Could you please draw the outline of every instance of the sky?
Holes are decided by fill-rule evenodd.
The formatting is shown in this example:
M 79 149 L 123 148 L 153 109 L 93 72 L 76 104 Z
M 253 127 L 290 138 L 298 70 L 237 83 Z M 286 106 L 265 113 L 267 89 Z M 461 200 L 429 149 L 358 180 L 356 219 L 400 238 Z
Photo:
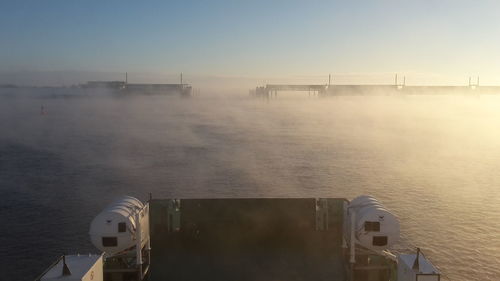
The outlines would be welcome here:
M 417 82 L 468 82 L 468 76 L 480 76 L 483 83 L 500 84 L 500 1 L 430 0 L 408 1 L 404 0 L 296 1 L 267 0 L 239 1 L 97 1 L 93 0 L 79 1 L 68 0 L 62 1 L 4 1 L 0 1 L 0 72 L 6 78 L 21 73 L 59 73 L 121 73 L 126 71 L 152 77 L 183 72 L 186 76 L 247 77 L 310 77 L 327 76 L 329 72 L 336 76 L 392 77 L 394 72 L 405 75 Z

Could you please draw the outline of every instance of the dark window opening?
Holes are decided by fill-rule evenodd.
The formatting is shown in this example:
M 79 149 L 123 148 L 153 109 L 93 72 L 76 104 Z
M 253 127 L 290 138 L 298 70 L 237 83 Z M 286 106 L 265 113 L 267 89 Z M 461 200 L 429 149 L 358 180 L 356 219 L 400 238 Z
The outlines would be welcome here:
M 122 222 L 118 223 L 118 232 L 126 232 L 126 224 L 125 222 Z
M 386 236 L 375 236 L 374 235 L 372 244 L 375 246 L 386 246 L 388 243 L 388 237 Z
M 117 237 L 102 237 L 102 245 L 105 247 L 115 247 L 119 244 L 117 242 Z
M 380 222 L 374 222 L 366 221 L 364 225 L 365 231 L 379 232 L 380 230 Z

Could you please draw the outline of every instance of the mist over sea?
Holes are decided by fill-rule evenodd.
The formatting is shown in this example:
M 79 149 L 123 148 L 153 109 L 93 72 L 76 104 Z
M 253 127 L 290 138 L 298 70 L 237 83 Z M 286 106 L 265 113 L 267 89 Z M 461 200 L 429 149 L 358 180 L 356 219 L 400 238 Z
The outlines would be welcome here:
M 150 192 L 157 198 L 271 197 L 344 197 L 350 199 L 363 194 L 374 195 L 401 220 L 402 237 L 396 251 L 413 250 L 418 245 L 449 280 L 498 280 L 500 273 L 500 96 L 397 96 L 316 98 L 301 94 L 284 93 L 276 99 L 255 99 L 245 96 L 200 95 L 189 99 L 164 96 L 139 96 L 121 97 L 103 93 L 84 93 L 76 89 L 0 89 L 0 260 L 3 270 L 0 280 L 32 280 L 62 254 L 98 252 L 89 242 L 88 229 L 93 217 L 117 196 L 130 195 L 145 200 Z

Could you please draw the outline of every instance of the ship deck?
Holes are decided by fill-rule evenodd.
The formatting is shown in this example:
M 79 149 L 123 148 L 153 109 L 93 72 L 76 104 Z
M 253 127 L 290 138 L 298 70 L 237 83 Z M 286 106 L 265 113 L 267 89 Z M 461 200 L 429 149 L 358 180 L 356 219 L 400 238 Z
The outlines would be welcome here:
M 154 199 L 150 200 L 151 254 L 151 281 L 170 280 L 182 281 L 219 280 L 261 281 L 266 280 L 346 280 L 341 248 L 344 199 L 326 199 L 327 212 L 322 211 L 318 218 L 317 199 L 184 199 L 180 200 L 162 199 Z M 322 218 L 321 226 L 318 230 L 318 221 Z

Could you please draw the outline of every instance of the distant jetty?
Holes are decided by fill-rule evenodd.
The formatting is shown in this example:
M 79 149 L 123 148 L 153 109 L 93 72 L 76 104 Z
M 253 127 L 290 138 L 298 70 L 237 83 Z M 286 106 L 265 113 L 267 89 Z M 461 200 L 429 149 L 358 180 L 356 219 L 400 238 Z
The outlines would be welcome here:
M 192 86 L 188 84 L 183 83 L 183 75 L 184 74 L 180 73 L 180 83 L 168 84 L 160 84 L 138 83 L 128 83 L 128 73 L 125 73 L 125 81 L 89 81 L 85 84 L 80 85 L 81 88 L 88 89 L 105 89 L 123 93 L 126 94 L 152 94 L 156 95 L 167 94 L 177 94 L 181 96 L 188 97 L 192 95 Z
M 278 96 L 278 92 L 282 92 L 299 91 L 306 92 L 311 96 L 349 96 L 400 95 L 441 95 L 464 94 L 500 94 L 500 86 L 479 86 L 479 77 L 474 84 L 469 77 L 469 84 L 461 86 L 407 86 L 405 77 L 400 84 L 396 75 L 394 84 L 377 85 L 361 84 L 342 85 L 326 84 L 268 84 L 264 86 L 259 86 L 249 91 L 251 96 L 270 98 Z
M 137 84 L 138 83 L 131 84 L 124 81 L 90 81 L 85 84 L 80 85 L 81 88 L 88 89 L 103 89 L 110 90 L 121 93 L 126 94 L 158 94 L 156 95 L 165 94 L 177 94 L 183 96 L 191 96 L 192 92 L 192 88 L 191 85 L 182 83 L 176 84 L 149 84 L 145 83 Z

